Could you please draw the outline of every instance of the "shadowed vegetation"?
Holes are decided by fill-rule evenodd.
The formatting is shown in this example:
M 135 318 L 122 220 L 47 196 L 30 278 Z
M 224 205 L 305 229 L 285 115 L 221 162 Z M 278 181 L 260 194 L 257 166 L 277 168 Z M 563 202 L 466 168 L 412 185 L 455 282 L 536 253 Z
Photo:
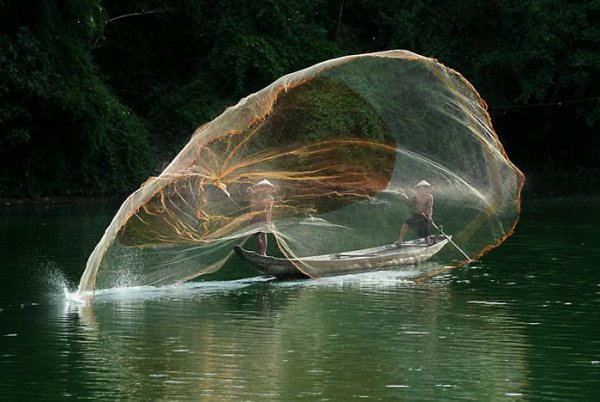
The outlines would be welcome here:
M 514 162 L 527 172 L 570 171 L 600 167 L 600 81 L 600 29 L 600 5 L 597 1 L 533 0 L 472 1 L 461 2 L 358 0 L 290 0 L 286 2 L 226 0 L 128 1 L 106 0 L 0 0 L 0 197 L 33 197 L 49 195 L 96 195 L 128 192 L 138 187 L 162 162 L 170 160 L 189 139 L 194 129 L 213 118 L 238 99 L 264 87 L 282 75 L 336 56 L 388 49 L 406 49 L 435 58 L 465 75 L 488 103 L 496 129 Z

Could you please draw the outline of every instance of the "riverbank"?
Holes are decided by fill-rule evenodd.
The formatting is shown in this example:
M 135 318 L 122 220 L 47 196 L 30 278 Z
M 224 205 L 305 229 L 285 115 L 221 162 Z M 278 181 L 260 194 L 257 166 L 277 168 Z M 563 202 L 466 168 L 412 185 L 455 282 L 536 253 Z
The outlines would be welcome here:
M 32 198 L 27 197 L 21 198 L 4 198 L 0 197 L 0 208 L 22 207 L 35 206 L 66 206 L 105 203 L 109 204 L 118 203 L 122 203 L 127 198 L 128 194 L 114 194 L 116 195 L 90 196 L 52 196 Z
M 560 196 L 577 195 L 595 195 L 600 194 L 600 170 L 581 170 L 581 171 L 565 173 L 559 172 L 533 173 L 525 173 L 526 177 L 526 182 L 523 191 L 523 197 L 530 197 Z
M 523 191 L 523 197 L 564 196 L 577 194 L 580 195 L 593 195 L 600 194 L 600 170 L 581 170 L 581 171 L 565 173 L 559 172 L 529 173 L 525 173 L 526 181 Z M 90 203 L 121 203 L 126 199 L 129 194 L 115 194 L 111 195 L 89 196 L 48 196 L 33 198 L 28 197 L 18 198 L 7 198 L 0 197 L 0 208 L 6 208 L 24 206 L 50 206 L 73 205 L 82 205 Z

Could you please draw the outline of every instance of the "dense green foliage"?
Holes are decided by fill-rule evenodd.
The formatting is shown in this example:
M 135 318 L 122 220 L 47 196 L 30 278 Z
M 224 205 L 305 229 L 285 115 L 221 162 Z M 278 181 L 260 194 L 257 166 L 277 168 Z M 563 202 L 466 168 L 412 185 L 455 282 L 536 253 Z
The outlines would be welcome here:
M 133 190 L 152 172 L 153 165 L 173 157 L 196 127 L 214 117 L 238 99 L 265 86 L 282 75 L 326 59 L 346 54 L 397 48 L 406 49 L 435 58 L 465 75 L 488 102 L 495 126 L 512 159 L 526 171 L 569 170 L 600 166 L 600 50 L 600 2 L 596 0 L 573 2 L 565 0 L 471 0 L 462 2 L 365 0 L 289 0 L 285 1 L 201 0 L 0 0 L 0 196 L 75 194 L 99 194 Z
M 102 193 L 129 190 L 134 183 L 139 184 L 146 176 L 151 158 L 147 135 L 141 121 L 107 90 L 92 60 L 90 51 L 93 40 L 102 32 L 104 14 L 96 1 L 57 1 L 45 0 L 33 2 L 10 2 L 0 3 L 2 7 L 0 46 L 0 128 L 2 135 L 0 139 L 0 193 L 7 195 L 79 194 Z

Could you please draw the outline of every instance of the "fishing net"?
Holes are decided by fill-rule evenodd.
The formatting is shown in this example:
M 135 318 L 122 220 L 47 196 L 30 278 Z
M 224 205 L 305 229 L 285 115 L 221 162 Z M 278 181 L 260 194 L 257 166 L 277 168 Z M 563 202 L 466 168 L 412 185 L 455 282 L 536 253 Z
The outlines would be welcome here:
M 411 195 L 416 184 L 426 179 L 433 197 L 433 218 L 465 253 L 475 259 L 510 236 L 518 218 L 523 175 L 509 160 L 492 127 L 485 103 L 472 86 L 458 73 L 429 58 L 405 51 L 389 51 L 333 59 L 285 76 L 264 89 L 245 98 L 212 121 L 198 128 L 182 151 L 158 177 L 152 177 L 124 202 L 89 259 L 79 286 L 79 292 L 123 286 L 176 284 L 218 270 L 231 255 L 233 246 L 243 244 L 257 232 L 268 233 L 269 252 L 293 259 L 299 270 L 312 277 L 316 273 L 307 257 L 390 244 L 397 240 L 402 223 L 415 209 L 402 195 Z M 252 204 L 257 182 L 270 182 L 267 198 L 272 205 L 272 220 L 261 219 Z M 458 264 L 466 259 L 453 247 L 446 247 L 439 257 L 446 264 Z M 246 248 L 254 248 L 254 241 L 245 243 Z M 417 235 L 409 231 L 406 239 Z

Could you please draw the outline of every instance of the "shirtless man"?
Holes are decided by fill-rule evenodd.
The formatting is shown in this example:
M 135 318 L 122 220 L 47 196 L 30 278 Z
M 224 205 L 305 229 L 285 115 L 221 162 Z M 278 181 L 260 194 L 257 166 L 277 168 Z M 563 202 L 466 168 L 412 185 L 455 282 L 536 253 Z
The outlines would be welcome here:
M 270 195 L 277 189 L 272 183 L 265 179 L 250 188 L 249 190 L 251 198 L 251 212 L 252 216 L 251 220 L 251 224 L 262 224 L 271 225 L 272 211 L 274 198 Z M 267 245 L 267 234 L 264 232 L 258 232 L 254 234 L 257 246 L 257 252 L 262 255 L 266 255 Z
M 414 195 L 409 197 L 405 193 L 401 196 L 408 202 L 415 201 L 415 211 L 403 224 L 400 231 L 399 239 L 394 243 L 400 247 L 403 243 L 404 237 L 409 228 L 416 230 L 419 236 L 425 239 L 427 245 L 430 245 L 429 234 L 429 224 L 432 220 L 432 215 L 433 197 L 431 193 L 431 184 L 424 180 L 423 180 L 414 187 Z

